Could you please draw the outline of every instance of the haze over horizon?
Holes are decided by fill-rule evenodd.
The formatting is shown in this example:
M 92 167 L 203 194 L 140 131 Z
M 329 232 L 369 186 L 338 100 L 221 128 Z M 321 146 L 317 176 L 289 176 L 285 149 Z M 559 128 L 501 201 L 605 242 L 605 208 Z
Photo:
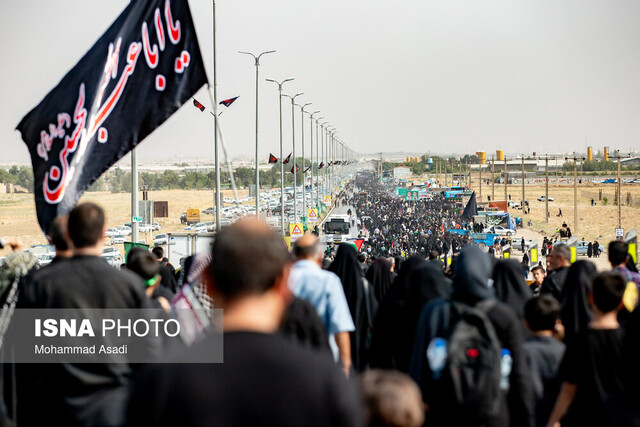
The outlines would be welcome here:
M 479 3 L 469 0 L 383 2 L 379 0 L 342 2 L 334 0 L 318 3 L 293 1 L 217 0 L 216 5 L 218 25 L 218 98 L 241 97 L 220 116 L 220 123 L 230 157 L 252 158 L 255 148 L 255 69 L 253 59 L 236 51 L 278 50 L 260 59 L 260 153 L 265 161 L 270 151 L 279 156 L 277 87 L 263 79 L 296 78 L 284 86 L 285 93 L 306 93 L 296 100 L 318 110 L 337 131 L 339 138 L 356 152 L 465 153 L 503 149 L 508 153 L 585 151 L 587 144 L 598 151 L 604 146 L 623 151 L 638 150 L 640 123 L 640 51 L 635 47 L 640 37 L 640 2 L 629 0 L 606 2 L 598 0 L 529 0 L 517 2 L 498 0 Z M 57 84 L 125 8 L 128 1 L 66 0 L 54 1 L 0 2 L 0 14 L 5 18 L 0 34 L 5 41 L 0 51 L 7 60 L 0 81 L 0 92 L 5 100 L 0 107 L 1 163 L 29 162 L 28 152 L 14 126 Z M 210 161 L 213 157 L 212 117 L 187 104 L 140 145 L 140 161 L 194 158 Z M 208 75 L 212 75 L 211 1 L 189 1 Z M 291 151 L 291 101 L 283 98 L 284 155 Z M 296 141 L 300 155 L 300 109 L 295 110 Z M 207 107 L 212 106 L 204 87 L 195 97 Z M 309 146 L 309 116 L 304 117 L 306 150 Z

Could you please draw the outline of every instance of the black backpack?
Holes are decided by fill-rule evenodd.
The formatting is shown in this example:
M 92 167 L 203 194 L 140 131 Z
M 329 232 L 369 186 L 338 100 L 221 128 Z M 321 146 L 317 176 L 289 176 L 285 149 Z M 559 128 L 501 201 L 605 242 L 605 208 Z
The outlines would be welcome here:
M 434 393 L 455 401 L 457 407 L 477 420 L 483 420 L 494 417 L 498 414 L 503 394 L 500 387 L 501 377 L 501 345 L 494 328 L 486 314 L 497 302 L 493 299 L 485 299 L 473 306 L 454 301 L 449 301 L 450 318 L 448 332 L 446 362 L 443 369 L 433 378 Z

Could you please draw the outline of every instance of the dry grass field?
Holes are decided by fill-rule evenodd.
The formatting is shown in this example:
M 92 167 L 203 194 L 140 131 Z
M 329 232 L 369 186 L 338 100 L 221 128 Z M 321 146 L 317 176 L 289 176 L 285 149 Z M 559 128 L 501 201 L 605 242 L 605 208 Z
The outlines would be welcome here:
M 0 194 L 0 236 L 19 236 L 27 247 L 36 244 L 45 244 L 46 240 L 37 222 L 33 194 Z M 188 208 L 197 208 L 201 210 L 213 206 L 213 193 L 209 191 L 168 190 L 149 192 L 149 199 L 157 201 L 168 201 L 169 217 L 155 219 L 163 226 L 160 232 L 175 231 L 180 231 L 184 229 L 179 220 L 180 214 Z M 105 209 L 107 218 L 107 227 L 113 227 L 130 221 L 130 211 L 131 201 L 129 193 L 89 192 L 83 195 L 80 202 L 89 201 L 98 203 Z M 204 222 L 213 220 L 214 216 L 202 214 L 200 219 Z M 223 197 L 233 197 L 233 192 L 224 190 Z M 238 190 L 239 197 L 248 195 L 248 190 Z M 0 251 L 0 256 L 6 255 L 7 249 Z M 140 236 L 153 240 L 149 232 L 148 236 Z
M 514 216 L 524 218 L 525 226 L 530 219 L 533 223 L 530 228 L 545 235 L 552 235 L 565 221 L 575 235 L 586 240 L 598 240 L 602 243 L 613 239 L 618 219 L 618 206 L 614 205 L 615 184 L 605 184 L 583 183 L 577 185 L 578 215 L 578 226 L 574 225 L 574 192 L 573 185 L 549 185 L 549 196 L 555 199 L 549 203 L 549 223 L 545 222 L 545 203 L 536 200 L 540 196 L 545 195 L 545 185 L 525 185 L 525 197 L 529 202 L 531 210 L 530 215 L 523 215 L 522 210 L 509 209 Z M 623 203 L 621 207 L 622 219 L 622 227 L 627 231 L 633 229 L 640 230 L 640 184 L 622 184 L 621 190 Z M 511 194 L 512 200 L 518 203 L 522 200 L 522 190 L 521 185 L 508 185 L 506 194 Z M 495 185 L 495 200 L 504 200 L 504 185 Z M 482 195 L 482 201 L 486 201 L 491 192 L 491 187 L 483 184 Z M 634 203 L 631 207 L 626 205 L 626 193 L 630 193 Z M 608 204 L 598 200 L 599 190 L 602 190 L 602 195 L 608 199 Z M 473 183 L 477 196 L 479 192 L 478 180 Z M 591 198 L 596 202 L 596 206 L 591 206 Z M 562 217 L 558 217 L 559 210 L 562 210 Z

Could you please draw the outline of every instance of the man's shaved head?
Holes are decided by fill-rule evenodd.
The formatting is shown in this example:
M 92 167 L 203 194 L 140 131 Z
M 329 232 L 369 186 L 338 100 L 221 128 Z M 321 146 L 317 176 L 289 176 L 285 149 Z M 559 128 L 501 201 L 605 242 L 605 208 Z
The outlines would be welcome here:
M 285 244 L 282 238 L 265 224 L 253 219 L 239 220 L 231 226 L 223 229 L 218 234 L 212 247 L 212 258 L 210 270 L 217 289 L 228 301 L 248 294 L 259 295 L 274 287 L 278 278 L 289 264 L 291 260 Z
M 297 259 L 310 259 L 314 258 L 318 256 L 320 251 L 320 246 L 318 238 L 312 233 L 305 234 L 299 239 L 294 243 L 293 251 L 294 255 Z

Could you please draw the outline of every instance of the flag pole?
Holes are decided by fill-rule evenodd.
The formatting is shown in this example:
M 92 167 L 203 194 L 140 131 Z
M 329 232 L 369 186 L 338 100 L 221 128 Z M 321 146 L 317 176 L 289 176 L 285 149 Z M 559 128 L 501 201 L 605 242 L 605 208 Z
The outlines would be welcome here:
M 131 228 L 132 232 L 131 236 L 131 240 L 135 245 L 138 241 L 138 224 L 133 218 L 138 216 L 138 176 L 137 153 L 137 148 L 134 147 L 131 152 Z
M 214 134 L 214 157 L 215 181 L 215 190 L 214 201 L 216 216 L 216 229 L 219 233 L 221 229 L 221 213 L 220 180 L 219 148 L 218 143 L 218 126 L 217 103 L 217 69 L 216 36 L 217 25 L 216 24 L 216 7 L 215 0 L 212 0 L 213 38 L 213 96 Z M 209 92 L 211 93 L 210 86 L 209 87 Z

